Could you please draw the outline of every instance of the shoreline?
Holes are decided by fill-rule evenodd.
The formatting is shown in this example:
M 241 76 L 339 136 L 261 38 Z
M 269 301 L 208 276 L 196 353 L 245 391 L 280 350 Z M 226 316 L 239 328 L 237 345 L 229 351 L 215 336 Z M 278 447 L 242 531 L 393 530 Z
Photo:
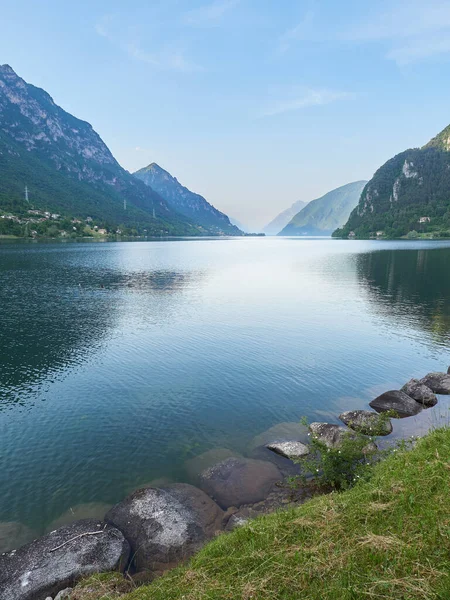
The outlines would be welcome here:
M 61 527 L 16 549 L 10 549 L 0 555 L 0 560 L 7 572 L 14 565 L 14 573 L 24 569 L 23 561 L 31 568 L 47 554 L 50 572 L 56 571 L 62 556 L 55 552 L 54 539 L 60 540 L 61 550 L 76 541 L 82 556 L 88 539 L 97 535 L 98 552 L 104 553 L 106 541 L 101 541 L 103 529 L 113 532 L 109 535 L 122 540 L 119 562 L 112 569 L 134 573 L 137 579 L 154 578 L 192 555 L 219 532 L 229 531 L 260 515 L 301 504 L 317 493 L 310 485 L 293 491 L 287 484 L 290 478 L 299 475 L 298 459 L 305 454 L 305 445 L 291 433 L 277 435 L 275 425 L 271 440 L 256 448 L 246 457 L 229 452 L 230 456 L 211 464 L 204 458 L 198 462 L 204 468 L 198 475 L 198 487 L 182 483 L 140 488 L 110 509 L 103 519 L 83 519 Z M 344 438 L 357 432 L 367 438 L 367 443 L 380 435 L 371 436 L 371 424 L 374 418 L 387 411 L 395 410 L 398 420 L 416 415 L 437 403 L 436 393 L 450 395 L 450 367 L 447 373 L 429 374 L 421 380 L 412 380 L 401 389 L 385 392 L 368 404 L 377 412 L 360 410 L 341 414 L 340 418 L 347 427 L 331 423 L 313 423 L 309 425 L 309 435 L 330 449 L 340 448 Z M 84 566 L 75 561 L 70 577 L 50 584 L 44 581 L 39 584 L 47 589 L 45 599 L 87 575 Z M 98 565 L 96 572 L 111 571 L 111 565 Z M 393 427 L 388 427 L 388 431 L 381 434 L 385 438 L 389 437 Z M 9 585 L 0 580 L 0 591 Z M 20 595 L 12 597 L 27 600 L 28 596 Z M 393 416 L 389 413 L 387 424 Z M 75 539 L 74 531 L 80 531 Z M 36 559 L 37 547 L 40 555 Z M 195 534 L 190 533 L 194 526 Z

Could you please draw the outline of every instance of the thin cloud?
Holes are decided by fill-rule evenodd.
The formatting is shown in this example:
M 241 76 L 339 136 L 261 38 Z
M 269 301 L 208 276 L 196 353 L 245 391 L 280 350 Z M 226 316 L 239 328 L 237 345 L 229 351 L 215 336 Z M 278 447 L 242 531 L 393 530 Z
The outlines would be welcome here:
M 284 54 L 289 50 L 293 43 L 303 40 L 311 30 L 314 18 L 314 13 L 312 10 L 308 10 L 302 19 L 298 24 L 284 32 L 280 38 L 277 51 L 278 54 Z
M 95 30 L 98 35 L 106 39 L 115 46 L 125 53 L 132 59 L 149 65 L 156 69 L 163 70 L 172 70 L 187 73 L 199 72 L 205 70 L 202 66 L 189 59 L 185 50 L 175 43 L 171 45 L 167 45 L 152 52 L 145 49 L 140 42 L 135 36 L 131 36 L 129 32 L 123 32 L 117 24 L 116 20 L 113 15 L 105 15 L 95 26 Z
M 446 0 L 434 0 L 425 4 L 421 1 L 406 2 L 402 0 L 393 5 L 390 10 L 371 16 L 370 21 L 353 26 L 340 37 L 346 41 L 379 42 L 386 42 L 391 46 L 386 52 L 385 57 L 396 62 L 400 66 L 402 66 L 450 52 L 450 2 Z
M 188 25 L 195 26 L 209 26 L 214 25 L 221 21 L 225 14 L 239 4 L 241 0 L 216 0 L 213 2 L 188 12 L 184 15 L 183 22 Z
M 268 117 L 299 110 L 315 106 L 322 106 L 330 104 L 337 101 L 347 99 L 353 96 L 351 93 L 343 91 L 327 89 L 314 89 L 309 88 L 298 90 L 294 93 L 291 93 L 288 98 L 275 102 L 261 113 L 260 117 Z

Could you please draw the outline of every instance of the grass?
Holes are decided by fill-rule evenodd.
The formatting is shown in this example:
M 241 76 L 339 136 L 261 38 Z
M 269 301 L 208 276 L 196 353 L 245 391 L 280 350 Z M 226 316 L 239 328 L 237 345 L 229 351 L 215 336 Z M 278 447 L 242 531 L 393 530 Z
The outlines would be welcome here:
M 399 450 L 375 466 L 372 478 L 347 491 L 314 498 L 298 508 L 261 517 L 230 534 L 218 536 L 190 561 L 188 565 L 169 572 L 149 585 L 137 588 L 121 600 L 252 600 L 328 600 L 393 599 L 397 600 L 436 599 L 449 600 L 450 591 L 450 428 L 436 430 L 419 441 L 413 450 Z

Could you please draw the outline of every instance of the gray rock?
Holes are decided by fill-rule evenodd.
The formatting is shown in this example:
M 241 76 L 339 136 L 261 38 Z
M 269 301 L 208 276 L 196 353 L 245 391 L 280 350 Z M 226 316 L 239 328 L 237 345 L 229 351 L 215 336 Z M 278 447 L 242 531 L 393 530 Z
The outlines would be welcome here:
M 385 436 L 390 434 L 393 429 L 392 424 L 390 420 L 384 421 L 377 412 L 362 410 L 356 410 L 354 411 L 347 411 L 339 415 L 339 419 L 346 425 L 352 429 L 364 435 L 377 436 Z
M 415 415 L 421 411 L 423 406 L 402 391 L 395 390 L 389 391 L 379 396 L 369 403 L 371 407 L 375 409 L 379 413 L 391 410 L 395 411 L 396 415 L 396 418 L 403 418 Z
M 447 374 L 450 374 L 450 366 L 447 371 Z
M 83 577 L 99 572 L 115 570 L 124 570 L 127 564 L 130 548 L 122 533 L 117 529 L 103 522 L 88 519 L 73 523 L 46 535 L 18 549 L 0 556 L 0 599 L 5 600 L 43 600 L 74 584 Z
M 194 553 L 222 527 L 223 511 L 202 491 L 188 484 L 174 484 L 163 488 L 146 488 L 136 491 L 111 509 L 106 516 L 106 520 L 121 530 L 130 544 L 134 560 L 137 570 L 159 571 L 169 568 L 175 563 L 185 559 Z
M 54 600 L 70 600 L 71 594 L 73 590 L 73 588 L 69 587 L 62 590 L 56 595 L 56 596 Z
M 450 374 L 446 373 L 434 372 L 430 373 L 420 380 L 420 382 L 432 390 L 435 394 L 450 394 Z
M 266 497 L 275 483 L 282 479 L 282 475 L 279 469 L 272 463 L 258 460 L 241 458 L 230 458 L 206 470 L 201 474 L 200 481 L 201 488 L 218 502 L 221 507 L 225 509 L 231 506 L 239 506 L 260 501 Z
M 19 522 L 0 522 L 0 553 L 6 552 L 17 548 L 31 541 L 37 537 L 33 530 Z
M 270 450 L 265 446 L 259 446 L 251 451 L 248 457 L 257 460 L 267 461 L 273 463 L 280 471 L 283 477 L 289 477 L 299 475 L 301 474 L 301 466 L 295 463 L 290 459 L 285 457 Z
M 327 447 L 331 449 L 339 448 L 346 437 L 356 438 L 356 436 L 354 432 L 344 427 L 338 425 L 318 422 L 312 422 L 309 427 L 312 436 Z
M 248 450 L 250 452 L 259 446 L 263 446 L 275 440 L 280 441 L 297 440 L 306 443 L 308 439 L 308 431 L 307 427 L 297 422 L 282 422 L 274 426 L 253 438 L 249 445 Z
M 402 387 L 401 390 L 416 401 L 425 406 L 429 407 L 433 406 L 437 404 L 437 398 L 431 389 L 420 381 L 416 379 L 412 379 Z
M 304 444 L 298 441 L 290 440 L 292 441 L 288 441 L 274 442 L 267 444 L 267 448 L 272 451 L 285 457 L 291 459 L 298 459 L 303 457 L 309 454 L 309 448 Z
M 241 457 L 238 454 L 226 448 L 213 448 L 193 458 L 189 459 L 185 462 L 185 469 L 189 479 L 194 484 L 198 486 L 200 475 L 203 471 L 218 463 L 231 457 Z

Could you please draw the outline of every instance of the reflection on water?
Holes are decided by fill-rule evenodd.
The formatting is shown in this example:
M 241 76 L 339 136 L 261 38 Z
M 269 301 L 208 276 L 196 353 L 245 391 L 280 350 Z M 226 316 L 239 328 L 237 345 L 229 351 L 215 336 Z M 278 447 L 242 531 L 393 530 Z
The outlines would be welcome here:
M 19 522 L 39 532 L 81 507 L 97 507 L 114 503 L 135 487 L 162 478 L 188 480 L 193 458 L 214 449 L 249 454 L 253 438 L 282 422 L 295 423 L 304 415 L 313 420 L 335 420 L 340 411 L 365 407 L 378 391 L 400 386 L 407 380 L 447 366 L 450 313 L 449 243 L 390 243 L 295 239 L 235 239 L 141 243 L 0 245 L 1 311 L 0 406 L 7 410 L 0 411 L 0 521 Z
M 408 327 L 414 326 L 423 330 L 425 334 L 430 334 L 434 344 L 447 345 L 449 341 L 450 327 L 450 255 L 448 250 L 439 249 L 415 250 L 395 250 L 359 254 L 357 258 L 357 274 L 365 282 L 367 291 L 377 313 L 390 318 Z

